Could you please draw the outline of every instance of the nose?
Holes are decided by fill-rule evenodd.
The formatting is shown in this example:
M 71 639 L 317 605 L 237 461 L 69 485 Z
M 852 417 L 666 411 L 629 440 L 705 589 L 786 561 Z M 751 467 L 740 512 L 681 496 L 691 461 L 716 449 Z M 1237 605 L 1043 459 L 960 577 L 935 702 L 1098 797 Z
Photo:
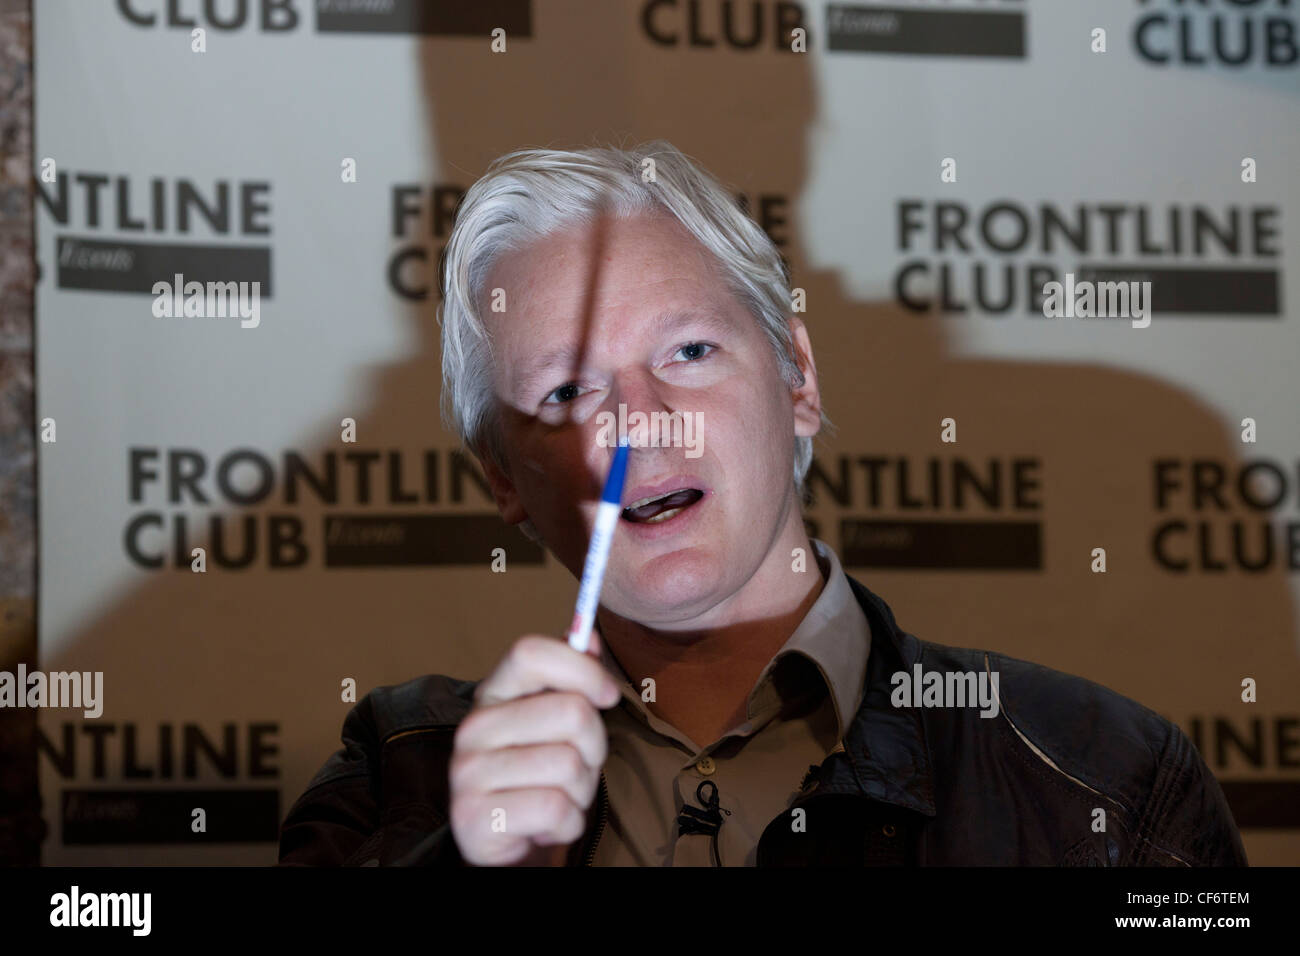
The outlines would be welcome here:
M 612 396 L 617 403 L 615 412 L 618 416 L 620 437 L 626 432 L 629 445 L 633 447 L 650 447 L 654 441 L 652 426 L 654 414 L 671 414 L 672 409 L 664 403 L 661 389 L 665 386 L 652 375 L 642 370 L 620 374 Z

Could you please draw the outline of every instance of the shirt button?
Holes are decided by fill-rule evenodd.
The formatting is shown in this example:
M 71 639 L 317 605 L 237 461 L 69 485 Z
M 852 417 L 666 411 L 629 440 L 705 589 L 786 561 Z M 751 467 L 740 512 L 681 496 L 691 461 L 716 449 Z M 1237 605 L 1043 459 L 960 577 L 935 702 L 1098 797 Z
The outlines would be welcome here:
M 695 766 L 698 771 L 706 776 L 711 775 L 715 772 L 716 768 L 715 762 L 710 756 L 706 756 L 697 761 Z

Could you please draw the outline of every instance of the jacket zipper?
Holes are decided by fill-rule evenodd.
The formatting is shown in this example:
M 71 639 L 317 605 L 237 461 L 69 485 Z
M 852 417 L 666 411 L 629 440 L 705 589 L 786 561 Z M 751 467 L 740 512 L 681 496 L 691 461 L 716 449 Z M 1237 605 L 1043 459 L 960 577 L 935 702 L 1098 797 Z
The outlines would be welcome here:
M 598 800 L 600 800 L 598 822 L 595 837 L 587 855 L 584 866 L 591 866 L 596 852 L 596 848 L 604 829 L 607 813 L 607 794 L 604 774 L 601 770 L 599 781 Z

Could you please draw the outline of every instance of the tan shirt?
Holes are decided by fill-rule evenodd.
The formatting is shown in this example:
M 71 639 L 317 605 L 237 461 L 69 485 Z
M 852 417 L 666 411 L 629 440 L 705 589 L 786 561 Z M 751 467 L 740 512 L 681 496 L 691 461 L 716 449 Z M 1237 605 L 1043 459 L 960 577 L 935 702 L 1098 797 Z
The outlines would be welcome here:
M 705 779 L 716 784 L 723 822 L 718 833 L 718 850 L 722 866 L 753 866 L 759 839 L 770 821 L 789 807 L 809 769 L 838 748 L 860 704 L 870 646 L 870 628 L 832 549 L 814 538 L 813 550 L 826 582 L 820 595 L 798 627 L 762 672 L 748 699 L 747 720 L 701 749 L 670 724 L 653 715 L 641 698 L 641 678 L 632 682 L 602 641 L 602 661 L 622 686 L 623 701 L 603 714 L 610 745 L 604 770 L 610 810 L 592 862 L 597 866 L 714 866 L 711 836 L 695 833 L 678 834 L 678 816 L 684 804 L 704 808 L 696 789 Z

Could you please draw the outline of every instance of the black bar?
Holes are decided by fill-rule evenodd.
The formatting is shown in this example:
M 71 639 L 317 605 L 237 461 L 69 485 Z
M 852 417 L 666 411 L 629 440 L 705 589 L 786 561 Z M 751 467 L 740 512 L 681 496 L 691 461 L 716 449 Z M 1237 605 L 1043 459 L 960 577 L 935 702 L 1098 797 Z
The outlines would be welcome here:
M 875 520 L 846 519 L 841 521 L 841 561 L 846 566 L 874 568 L 1016 570 L 1042 570 L 1041 523 L 1036 521 Z
M 517 528 L 505 524 L 497 514 L 411 515 L 391 514 L 387 515 L 329 515 L 324 520 L 325 567 L 404 567 L 453 565 L 486 566 L 492 563 L 494 548 L 504 548 L 507 568 L 512 564 L 537 565 L 543 563 L 544 552 L 541 546 L 525 537 Z
M 216 789 L 158 788 L 154 789 L 122 789 L 64 790 L 62 794 L 62 825 L 64 845 L 195 844 L 276 842 L 280 819 L 280 796 L 278 788 Z M 194 808 L 204 809 L 206 832 L 197 833 L 192 830 Z
M 1281 829 L 1300 829 L 1300 780 L 1220 780 L 1219 783 L 1226 797 L 1238 828 Z
M 1076 281 L 1109 282 L 1151 281 L 1150 314 L 1157 319 L 1168 313 L 1203 314 L 1231 314 L 1280 317 L 1280 278 L 1277 270 L 1263 269 L 1175 268 L 1155 268 L 1140 266 L 1109 265 L 1105 266 L 1081 266 L 1076 274 Z
M 149 243 L 120 240 L 95 240 L 61 235 L 56 243 L 57 287 L 65 289 L 153 293 L 154 283 L 162 281 L 172 284 L 177 273 L 183 275 L 185 282 L 260 282 L 258 293 L 263 299 L 271 296 L 271 250 L 269 246 L 198 245 L 182 243 Z M 99 261 L 83 266 L 64 260 L 82 252 L 95 255 Z
M 829 3 L 826 15 L 828 50 L 861 52 L 1025 58 L 1025 20 L 1022 12 L 923 10 L 894 7 L 864 7 Z
M 1294 903 L 1295 868 L 1005 868 L 967 867 L 908 869 L 853 875 L 837 869 L 725 872 L 712 868 L 567 868 L 464 867 L 450 873 L 423 869 L 310 869 L 170 867 L 166 868 L 58 868 L 0 871 L 0 916 L 8 948 L 48 933 L 52 953 L 64 951 L 68 940 L 96 947 L 137 940 L 130 925 L 75 928 L 51 924 L 61 896 L 66 904 L 75 885 L 80 900 L 103 894 L 149 894 L 149 936 L 158 941 L 231 945 L 243 953 L 268 940 L 284 940 L 290 947 L 381 947 L 383 939 L 446 940 L 457 946 L 536 947 L 539 934 L 555 925 L 557 899 L 581 893 L 583 929 L 599 939 L 612 940 L 633 920 L 653 920 L 665 899 L 705 893 L 719 905 L 744 904 L 730 929 L 751 938 L 773 931 L 765 915 L 788 907 L 792 892 L 838 913 L 860 913 L 865 938 L 880 939 L 878 914 L 920 935 L 922 951 L 951 942 L 961 949 L 988 934 L 991 921 L 1008 941 L 1054 938 L 1124 940 L 1161 938 L 1179 952 L 1192 937 L 1220 950 L 1265 928 L 1276 946 L 1285 937 Z M 1160 930 L 1160 921 L 1173 917 L 1246 918 L 1250 925 Z M 479 910 L 484 900 L 502 900 L 503 913 Z M 1161 894 L 1171 901 L 1158 905 L 1134 897 L 1138 894 Z M 1155 919 L 1154 928 L 1118 924 L 1136 918 Z M 960 901 L 960 912 L 944 913 L 943 901 Z M 791 918 L 791 925 L 805 926 L 808 917 Z
M 531 0 L 390 0 L 382 4 L 369 0 L 316 0 L 317 33 L 357 33 L 412 34 L 431 36 L 477 36 L 487 40 L 495 27 L 504 29 L 508 38 L 531 37 Z

